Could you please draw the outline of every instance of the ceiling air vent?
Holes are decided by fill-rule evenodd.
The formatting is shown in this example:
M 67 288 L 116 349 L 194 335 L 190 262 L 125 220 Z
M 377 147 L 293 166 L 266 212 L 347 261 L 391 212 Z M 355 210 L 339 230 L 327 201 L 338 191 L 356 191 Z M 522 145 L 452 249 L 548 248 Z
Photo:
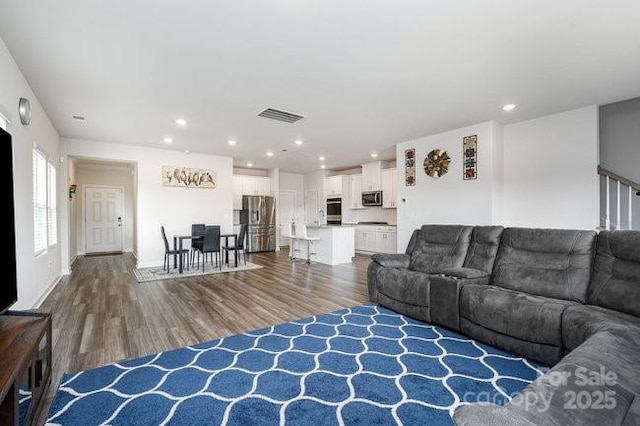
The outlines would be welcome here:
M 298 121 L 304 118 L 304 116 L 284 111 L 271 108 L 268 108 L 257 115 L 259 116 L 275 120 L 289 123 L 293 123 Z

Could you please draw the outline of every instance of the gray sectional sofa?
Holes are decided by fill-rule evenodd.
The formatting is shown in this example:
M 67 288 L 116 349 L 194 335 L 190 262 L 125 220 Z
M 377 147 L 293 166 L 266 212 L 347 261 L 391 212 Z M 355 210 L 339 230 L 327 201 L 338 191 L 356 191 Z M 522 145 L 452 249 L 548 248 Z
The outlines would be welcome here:
M 368 269 L 368 288 L 371 301 L 420 320 L 447 327 L 478 340 L 553 366 L 548 373 L 539 378 L 505 406 L 474 404 L 458 407 L 453 418 L 458 425 L 495 424 L 640 424 L 640 231 L 601 231 L 513 228 L 493 226 L 426 225 L 413 233 L 405 254 L 375 254 Z M 570 398 L 578 392 L 587 391 L 594 400 L 574 407 Z M 603 378 L 585 384 L 584 376 Z

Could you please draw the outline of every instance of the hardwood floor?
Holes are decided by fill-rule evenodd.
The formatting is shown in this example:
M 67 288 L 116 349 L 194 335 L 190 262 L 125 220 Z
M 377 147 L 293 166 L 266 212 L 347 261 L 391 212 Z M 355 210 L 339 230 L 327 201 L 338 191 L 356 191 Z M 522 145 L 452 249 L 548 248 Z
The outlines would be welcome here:
M 332 266 L 291 261 L 286 250 L 278 252 L 247 255 L 247 260 L 265 267 L 261 269 L 193 277 L 178 277 L 167 280 L 138 283 L 133 273 L 134 259 L 128 254 L 79 258 L 73 266 L 73 274 L 63 279 L 43 303 L 42 309 L 52 312 L 53 330 L 53 357 L 52 380 L 40 421 L 44 422 L 53 396 L 64 372 L 72 373 L 125 359 L 137 357 L 234 334 L 367 302 L 366 269 L 370 260 L 369 256 L 357 255 L 352 265 Z

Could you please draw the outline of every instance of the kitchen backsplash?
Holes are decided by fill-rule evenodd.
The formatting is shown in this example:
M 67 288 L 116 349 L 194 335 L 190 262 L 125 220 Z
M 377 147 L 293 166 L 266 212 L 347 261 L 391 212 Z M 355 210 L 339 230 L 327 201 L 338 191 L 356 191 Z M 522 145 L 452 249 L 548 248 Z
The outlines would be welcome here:
M 352 209 L 346 208 L 343 204 L 342 213 L 342 223 L 356 223 L 366 221 L 376 221 L 387 222 L 390 224 L 397 224 L 397 218 L 396 209 L 387 209 L 380 207 L 368 207 L 361 209 Z

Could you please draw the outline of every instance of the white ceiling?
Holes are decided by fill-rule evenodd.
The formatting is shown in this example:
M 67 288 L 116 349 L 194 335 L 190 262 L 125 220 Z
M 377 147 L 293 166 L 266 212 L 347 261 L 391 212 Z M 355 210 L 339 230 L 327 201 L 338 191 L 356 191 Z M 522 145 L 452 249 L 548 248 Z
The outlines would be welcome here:
M 183 2 L 163 0 L 114 1 L 96 0 L 0 0 L 0 34 L 28 79 L 61 136 L 233 156 L 236 167 L 252 161 L 255 167 L 305 172 L 319 169 L 318 157 L 325 154 L 327 168 L 344 168 L 371 161 L 370 152 L 381 152 L 381 158 L 393 158 L 395 143 L 490 119 L 508 123 L 592 104 L 603 104 L 640 95 L 640 2 L 636 0 L 455 0 L 236 0 Z M 279 123 L 255 115 L 268 106 L 307 116 L 296 124 Z M 510 101 L 520 105 L 513 113 L 504 113 L 499 106 Z M 173 121 L 180 116 L 188 119 L 188 126 L 179 129 Z M 86 115 L 86 122 L 73 121 L 72 114 Z M 292 144 L 298 137 L 306 143 L 300 149 Z M 162 142 L 167 135 L 175 140 L 170 146 Z M 227 145 L 228 138 L 238 141 L 234 148 Z M 264 155 L 269 149 L 277 153 L 270 159 Z

